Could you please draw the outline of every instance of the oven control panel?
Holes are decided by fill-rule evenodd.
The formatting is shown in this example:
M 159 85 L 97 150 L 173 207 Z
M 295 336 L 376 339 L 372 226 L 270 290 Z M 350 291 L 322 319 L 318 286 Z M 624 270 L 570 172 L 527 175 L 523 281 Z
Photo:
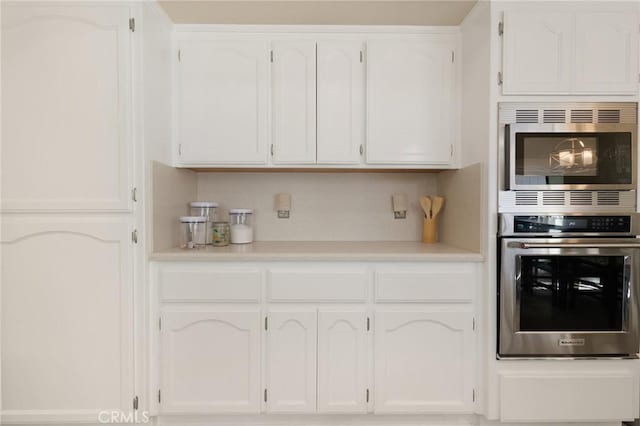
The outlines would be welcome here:
M 628 215 L 597 216 L 545 215 L 522 215 L 513 217 L 513 227 L 512 232 L 518 234 L 534 234 L 579 233 L 586 233 L 627 234 L 631 232 L 631 217 Z

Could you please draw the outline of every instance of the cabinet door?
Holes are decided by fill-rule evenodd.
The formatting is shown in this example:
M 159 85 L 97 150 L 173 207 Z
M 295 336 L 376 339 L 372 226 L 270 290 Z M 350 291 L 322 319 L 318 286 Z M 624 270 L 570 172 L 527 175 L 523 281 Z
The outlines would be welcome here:
M 270 312 L 268 316 L 267 349 L 267 411 L 271 413 L 307 413 L 316 411 L 316 371 L 317 315 L 315 311 L 282 311 L 280 312 Z
M 50 217 L 17 218 L 4 216 L 2 220 L 1 268 L 2 380 L 2 419 L 4 423 L 94 423 L 102 410 L 130 411 L 133 394 L 133 260 L 130 223 L 125 219 L 66 219 Z
M 424 40 L 373 41 L 368 44 L 367 57 L 367 162 L 374 164 L 424 164 L 445 165 L 451 162 L 453 138 L 453 113 L 457 103 L 454 91 L 455 77 L 453 58 L 455 39 L 451 36 L 434 36 Z
M 267 157 L 268 115 L 268 45 L 261 41 L 184 40 L 179 42 L 180 60 L 177 65 L 176 134 L 180 164 L 265 164 Z
M 322 164 L 359 164 L 364 142 L 364 79 L 363 46 L 361 42 L 326 42 L 318 42 L 317 49 L 317 163 Z
M 258 413 L 260 409 L 260 336 L 261 317 L 258 308 L 228 311 L 223 311 L 217 308 L 207 308 L 194 311 L 163 310 L 162 316 L 161 347 L 162 354 L 161 367 L 161 413 Z
M 273 138 L 273 163 L 278 164 L 315 163 L 316 159 L 316 49 L 315 42 L 305 41 L 279 41 L 272 44 L 273 62 L 272 66 Z
M 320 310 L 318 318 L 318 411 L 322 413 L 367 413 L 367 356 L 366 327 L 367 319 L 364 311 L 339 312 Z
M 571 67 L 573 44 L 573 20 L 570 12 L 506 11 L 504 17 L 503 76 L 503 94 L 534 94 L 547 93 L 568 94 L 571 90 L 571 80 L 572 72 Z
M 575 93 L 638 94 L 638 13 L 577 12 L 576 17 L 575 42 Z
M 429 413 L 472 412 L 473 363 L 472 314 L 467 311 L 402 311 L 380 310 L 375 315 L 375 413 Z
M 93 210 L 126 211 L 132 208 L 130 196 L 133 174 L 132 166 L 131 105 L 131 33 L 129 29 L 130 7 L 121 5 L 103 6 L 71 5 L 58 6 L 2 4 L 2 132 L 1 173 L 3 210 Z

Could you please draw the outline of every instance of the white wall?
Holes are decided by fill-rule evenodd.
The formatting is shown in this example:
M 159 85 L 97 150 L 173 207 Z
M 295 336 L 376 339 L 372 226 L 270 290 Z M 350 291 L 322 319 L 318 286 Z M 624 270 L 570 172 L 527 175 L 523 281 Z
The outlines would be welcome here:
M 422 173 L 198 173 L 197 195 L 199 200 L 220 202 L 223 211 L 229 208 L 252 208 L 255 212 L 255 240 L 262 241 L 297 240 L 303 241 L 324 240 L 364 240 L 417 241 L 421 240 L 423 215 L 419 209 L 419 197 L 423 195 L 436 194 L 436 174 Z M 280 192 L 290 193 L 292 197 L 291 219 L 278 219 L 274 206 L 274 196 Z M 394 219 L 391 204 L 392 193 L 405 193 L 410 201 L 406 220 Z

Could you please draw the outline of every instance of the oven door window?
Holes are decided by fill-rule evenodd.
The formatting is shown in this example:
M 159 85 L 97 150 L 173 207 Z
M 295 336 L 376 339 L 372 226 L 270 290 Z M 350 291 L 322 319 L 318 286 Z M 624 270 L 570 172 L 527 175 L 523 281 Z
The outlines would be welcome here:
M 623 300 L 628 287 L 630 269 L 628 256 L 602 256 L 518 256 L 520 265 L 517 292 L 519 311 L 519 330 L 531 332 L 596 331 L 623 331 L 625 308 Z
M 527 133 L 517 132 L 515 136 L 515 184 L 520 185 L 587 185 L 592 184 L 613 185 L 632 184 L 632 149 L 631 134 L 627 132 L 575 133 Z

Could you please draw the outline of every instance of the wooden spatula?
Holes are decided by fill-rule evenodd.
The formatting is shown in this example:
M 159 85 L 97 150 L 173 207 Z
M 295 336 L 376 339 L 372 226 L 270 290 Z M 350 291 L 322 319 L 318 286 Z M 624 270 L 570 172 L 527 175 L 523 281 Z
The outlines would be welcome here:
M 420 204 L 425 214 L 426 219 L 427 218 L 431 218 L 432 210 L 432 202 L 430 197 L 424 196 L 420 198 Z
M 437 214 L 438 215 L 442 208 L 444 203 L 444 197 L 434 196 L 432 200 L 432 204 L 431 211 L 432 212 L 431 219 L 436 218 Z

